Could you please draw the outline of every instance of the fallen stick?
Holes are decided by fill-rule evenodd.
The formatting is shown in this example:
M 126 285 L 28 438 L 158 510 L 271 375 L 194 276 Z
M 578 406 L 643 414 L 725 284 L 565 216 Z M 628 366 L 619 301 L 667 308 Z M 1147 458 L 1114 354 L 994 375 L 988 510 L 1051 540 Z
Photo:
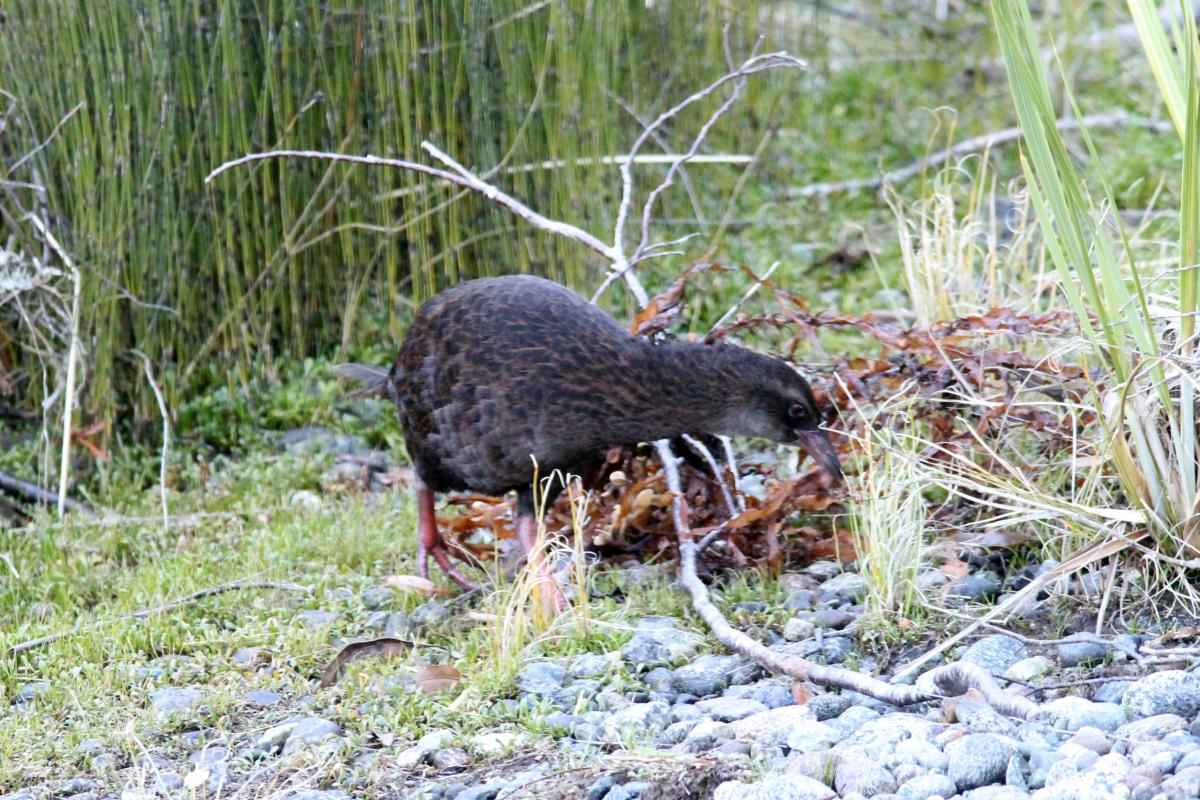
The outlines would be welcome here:
M 1019 127 L 1012 127 L 967 139 L 950 147 L 920 158 L 905 166 L 868 178 L 853 179 L 837 182 L 823 182 L 787 190 L 786 197 L 792 199 L 827 196 L 847 192 L 876 189 L 886 184 L 894 185 L 905 181 L 923 172 L 934 165 L 1021 139 L 1023 134 Z M 1056 123 L 1058 130 L 1093 129 L 1130 125 L 1142 126 L 1161 133 L 1174 132 L 1174 127 L 1169 123 L 1119 112 L 1085 116 L 1081 120 L 1073 117 L 1059 119 Z
M 88 625 L 16 644 L 9 648 L 9 655 L 17 655 L 47 644 L 77 635 L 104 625 L 124 620 L 145 618 L 154 614 L 163 613 L 194 604 L 202 599 L 235 590 L 250 589 L 278 589 L 308 594 L 310 590 L 306 587 L 294 584 L 271 581 L 257 581 L 253 582 L 232 582 L 199 590 L 182 598 L 159 605 L 96 621 Z
M 932 689 L 891 683 L 840 667 L 821 665 L 806 659 L 772 650 L 731 625 L 711 600 L 709 593 L 696 572 L 696 556 L 698 549 L 684 516 L 681 487 L 676 458 L 665 439 L 654 443 L 662 461 L 672 499 L 672 508 L 678 531 L 679 561 L 679 581 L 688 592 L 695 610 L 719 642 L 731 650 L 755 661 L 772 672 L 823 686 L 850 690 L 900 707 L 965 694 L 970 688 L 978 691 L 989 705 L 1001 714 L 1027 720 L 1039 707 L 1029 699 L 1006 694 L 991 674 L 974 664 L 960 662 L 935 669 L 927 674 Z
M 60 502 L 60 495 L 54 492 L 40 488 L 35 484 L 23 480 L 4 472 L 0 471 L 0 491 L 13 497 L 47 506 L 58 506 Z M 85 505 L 65 496 L 62 500 L 63 505 L 70 510 L 91 516 L 93 512 Z

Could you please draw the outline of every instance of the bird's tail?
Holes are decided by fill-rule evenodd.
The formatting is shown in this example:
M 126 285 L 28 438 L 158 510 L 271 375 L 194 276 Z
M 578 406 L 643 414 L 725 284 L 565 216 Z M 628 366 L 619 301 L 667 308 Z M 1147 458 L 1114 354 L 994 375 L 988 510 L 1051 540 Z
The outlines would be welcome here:
M 345 363 L 335 366 L 334 371 L 338 378 L 359 384 L 359 388 L 349 393 L 346 397 L 355 398 L 372 397 L 391 398 L 392 390 L 389 370 L 378 366 L 355 363 Z

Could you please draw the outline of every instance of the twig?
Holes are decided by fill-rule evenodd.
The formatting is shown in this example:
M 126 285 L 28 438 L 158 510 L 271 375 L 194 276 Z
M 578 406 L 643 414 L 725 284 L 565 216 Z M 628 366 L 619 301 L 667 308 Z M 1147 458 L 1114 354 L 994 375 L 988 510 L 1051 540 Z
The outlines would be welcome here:
M 69 480 L 72 419 L 74 408 L 79 342 L 79 323 L 81 299 L 81 275 L 73 261 L 50 231 L 45 223 L 34 214 L 26 216 L 42 235 L 47 245 L 55 252 L 72 274 L 73 292 L 71 315 L 71 332 L 68 356 L 63 417 L 62 452 L 60 464 L 59 487 L 57 510 L 58 517 L 62 519 L 66 508 L 66 491 Z
M 140 609 L 136 611 L 97 621 L 85 626 L 16 644 L 9 648 L 10 655 L 16 655 L 96 628 L 103 625 L 130 619 L 142 619 L 155 614 L 163 613 L 194 604 L 202 599 L 231 591 L 247 589 L 276 589 L 308 594 L 310 589 L 301 585 L 271 581 L 257 581 L 253 582 L 233 582 L 203 589 L 179 599 L 156 606 Z
M 29 500 L 42 505 L 58 506 L 61 498 L 58 494 L 41 488 L 34 484 L 15 477 L 7 473 L 0 471 L 0 491 L 12 496 Z M 85 505 L 75 500 L 68 498 L 63 502 L 65 506 L 73 511 L 91 516 L 92 512 Z
M 748 301 L 761 287 L 765 282 L 769 280 L 781 262 L 776 260 L 770 266 L 761 279 L 754 281 L 748 289 L 717 321 L 710 329 L 709 335 L 720 328 L 726 321 L 736 313 L 738 309 Z
M 160 490 L 163 524 L 164 530 L 169 528 L 169 516 L 167 496 L 167 471 L 170 443 L 170 426 L 169 413 L 163 395 L 154 379 L 151 362 L 147 356 L 140 351 L 134 350 L 135 354 L 142 358 L 145 374 L 158 403 L 163 424 L 163 438 L 160 467 Z
M 69 120 L 73 118 L 79 111 L 86 107 L 86 101 L 80 101 L 60 119 L 47 137 L 33 149 L 26 153 L 11 166 L 8 169 L 6 174 L 11 175 L 21 166 L 37 155 L 40 151 L 47 147 Z
M 1013 127 L 967 139 L 950 147 L 921 158 L 905 166 L 873 177 L 834 182 L 824 182 L 787 190 L 786 197 L 794 199 L 826 196 L 839 193 L 881 188 L 884 184 L 896 184 L 906 181 L 936 164 L 1018 140 L 1024 135 L 1019 127 Z M 1056 127 L 1060 130 L 1074 130 L 1081 126 L 1085 128 L 1099 128 L 1134 125 L 1148 128 L 1158 133 L 1175 132 L 1172 124 L 1119 112 L 1086 116 L 1082 120 L 1071 117 L 1057 120 Z

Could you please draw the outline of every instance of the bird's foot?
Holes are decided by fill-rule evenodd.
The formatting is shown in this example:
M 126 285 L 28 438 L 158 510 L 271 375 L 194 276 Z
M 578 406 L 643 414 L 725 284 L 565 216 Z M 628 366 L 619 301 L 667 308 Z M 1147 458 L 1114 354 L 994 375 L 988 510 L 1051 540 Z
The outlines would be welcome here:
M 536 582 L 534 592 L 540 599 L 546 612 L 552 616 L 558 616 L 566 610 L 567 603 L 565 596 L 550 570 L 545 554 L 537 546 L 537 522 L 534 517 L 518 514 L 516 521 L 517 537 L 526 555 L 527 565 L 534 569 Z
M 428 579 L 428 561 L 431 556 L 448 577 L 467 591 L 473 591 L 481 588 L 480 584 L 467 578 L 451 563 L 445 541 L 439 533 L 435 514 L 433 493 L 421 485 L 417 490 L 418 514 L 418 524 L 417 539 L 418 543 L 417 560 L 418 574 L 423 578 Z

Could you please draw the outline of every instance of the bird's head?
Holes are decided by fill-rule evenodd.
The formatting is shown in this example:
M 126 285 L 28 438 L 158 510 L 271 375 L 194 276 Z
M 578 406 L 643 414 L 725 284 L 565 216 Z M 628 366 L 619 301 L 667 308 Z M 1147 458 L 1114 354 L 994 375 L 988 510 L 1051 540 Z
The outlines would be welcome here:
M 836 482 L 843 477 L 836 449 L 820 426 L 822 419 L 809 383 L 793 368 L 781 359 L 754 353 L 751 384 L 740 408 L 732 409 L 728 419 L 731 433 L 763 437 L 785 444 L 799 446 Z

